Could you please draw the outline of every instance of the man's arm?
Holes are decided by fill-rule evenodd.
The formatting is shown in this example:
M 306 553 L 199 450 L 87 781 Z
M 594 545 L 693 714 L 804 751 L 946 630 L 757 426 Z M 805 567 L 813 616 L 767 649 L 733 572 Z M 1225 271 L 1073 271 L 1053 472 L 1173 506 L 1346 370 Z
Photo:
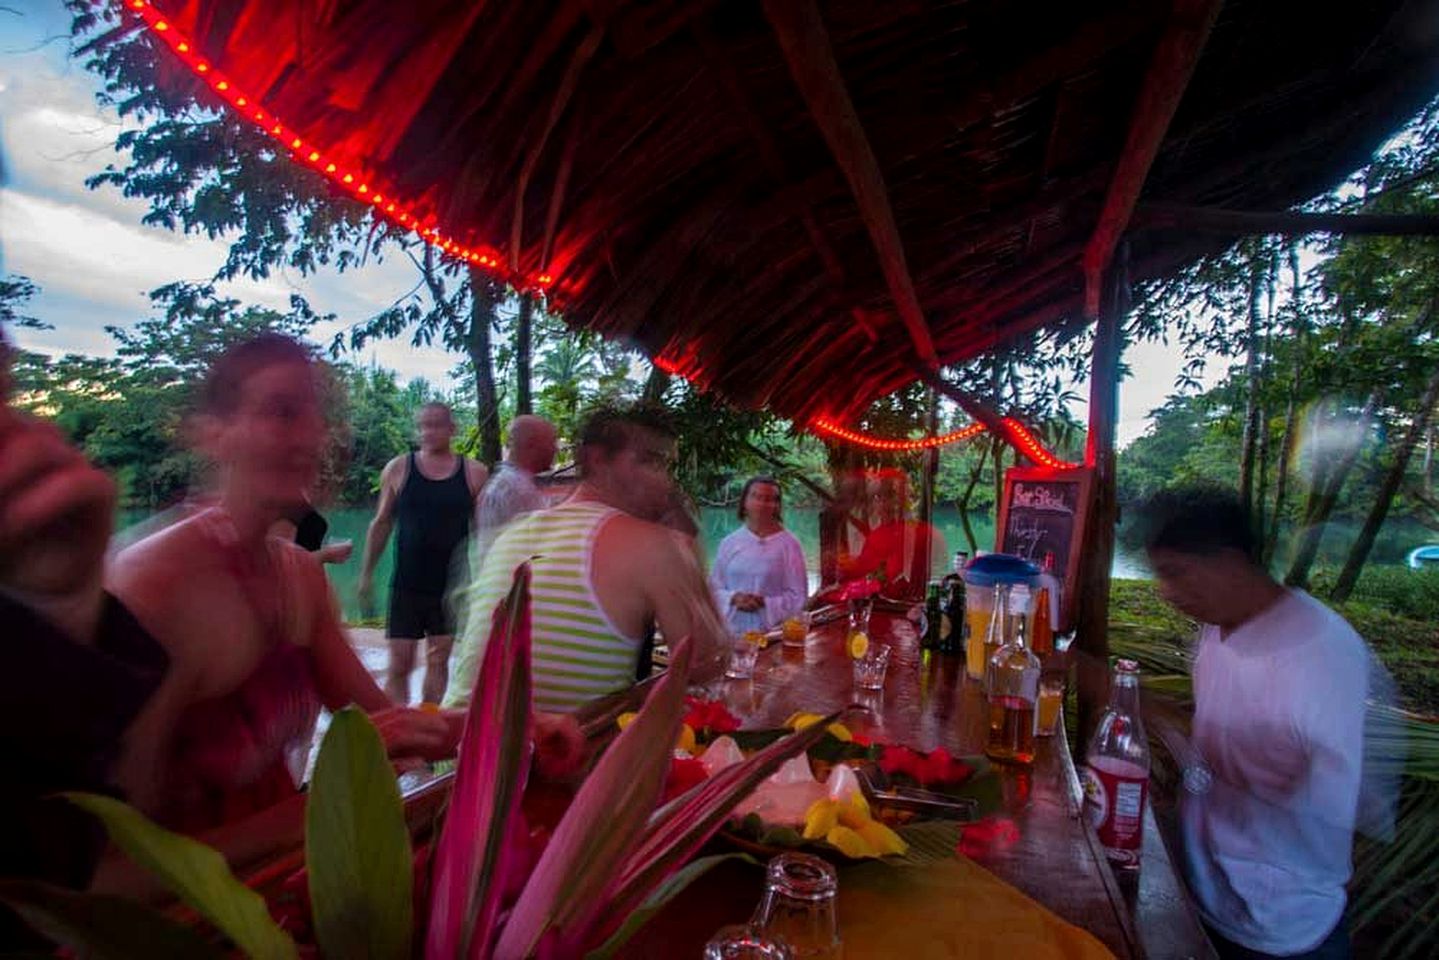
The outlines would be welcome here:
M 464 460 L 467 483 L 472 502 L 477 502 L 489 475 L 489 471 L 484 464 L 476 460 L 466 457 Z
M 373 571 L 388 542 L 392 528 L 395 503 L 404 480 L 407 458 L 400 456 L 391 460 L 381 473 L 380 496 L 375 515 L 368 527 L 357 592 L 362 607 L 368 608 L 373 606 Z
M 694 645 L 692 680 L 701 682 L 712 678 L 723 668 L 728 634 L 703 573 L 691 552 L 683 546 L 677 536 L 662 528 L 654 528 L 650 533 L 650 542 L 638 555 L 644 558 L 645 575 L 639 578 L 637 585 L 644 590 L 652 607 L 660 630 L 668 643 L 672 644 L 689 635 Z

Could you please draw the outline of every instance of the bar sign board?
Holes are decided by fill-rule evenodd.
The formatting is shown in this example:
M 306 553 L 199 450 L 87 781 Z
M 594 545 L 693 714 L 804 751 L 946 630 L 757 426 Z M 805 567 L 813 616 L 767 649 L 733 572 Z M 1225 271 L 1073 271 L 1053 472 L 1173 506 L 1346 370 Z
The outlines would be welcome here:
M 1093 471 L 1087 468 L 1064 470 L 1036 467 L 1018 467 L 1007 470 L 996 538 L 998 551 L 1021 557 L 1041 567 L 1046 552 L 1055 555 L 1055 575 L 1063 585 L 1060 619 L 1062 632 L 1071 629 L 1081 552 L 1089 509 Z

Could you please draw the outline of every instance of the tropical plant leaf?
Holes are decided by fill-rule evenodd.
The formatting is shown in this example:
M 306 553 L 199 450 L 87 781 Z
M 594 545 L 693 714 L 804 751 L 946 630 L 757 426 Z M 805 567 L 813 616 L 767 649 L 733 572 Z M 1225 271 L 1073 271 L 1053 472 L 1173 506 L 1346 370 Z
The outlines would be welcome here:
M 650 894 L 639 908 L 629 913 L 619 928 L 600 946 L 586 955 L 586 960 L 608 960 L 622 947 L 657 913 L 672 899 L 694 881 L 720 863 L 729 860 L 738 860 L 758 865 L 758 861 L 746 854 L 736 853 L 724 853 L 696 859 L 668 877 Z
M 426 957 L 435 960 L 488 956 L 507 879 L 523 853 L 511 842 L 532 758 L 534 734 L 531 707 L 531 676 L 529 564 L 522 564 L 515 572 L 510 592 L 494 612 L 490 636 L 477 677 L 462 738 L 455 787 L 435 855 Z
M 122 898 L 83 893 L 32 881 L 4 880 L 0 882 L 0 898 L 34 929 L 44 936 L 92 960 L 129 960 L 141 956 L 155 960 L 223 960 L 225 953 L 193 929 L 176 923 L 150 908 Z
M 136 863 L 154 874 L 173 894 L 221 931 L 253 960 L 291 960 L 298 956 L 294 941 L 271 919 L 263 899 L 236 879 L 220 853 L 202 843 L 159 827 L 129 805 L 110 797 L 85 793 L 66 793 L 64 797 L 102 820 L 112 841 Z
M 334 715 L 318 754 L 306 806 L 305 850 L 313 929 L 325 956 L 378 960 L 409 960 L 413 938 L 412 853 L 397 782 L 381 738 L 363 711 L 349 706 Z
M 727 821 L 734 806 L 789 759 L 802 753 L 828 734 L 826 729 L 840 714 L 834 713 L 820 721 L 775 742 L 739 763 L 720 771 L 667 804 L 652 817 L 643 842 L 626 859 L 623 871 L 605 898 L 610 906 L 607 923 L 612 924 L 639 905 L 663 879 L 687 860 Z
M 633 722 L 619 734 L 581 786 L 509 916 L 494 954 L 501 957 L 527 957 L 536 951 L 542 939 L 553 934 L 577 946 L 596 914 L 612 909 L 604 896 L 644 827 L 659 796 L 671 762 L 672 748 L 685 708 L 685 694 L 694 644 L 687 637 L 675 647 L 668 672 L 661 678 Z

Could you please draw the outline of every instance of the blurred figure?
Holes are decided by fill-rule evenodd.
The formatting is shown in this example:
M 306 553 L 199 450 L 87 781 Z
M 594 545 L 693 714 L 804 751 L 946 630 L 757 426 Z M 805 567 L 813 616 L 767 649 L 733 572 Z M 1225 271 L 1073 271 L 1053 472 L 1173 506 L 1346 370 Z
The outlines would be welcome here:
M 426 641 L 426 667 L 422 687 L 422 701 L 437 703 L 445 691 L 455 622 L 445 600 L 453 562 L 464 553 L 458 549 L 468 535 L 476 501 L 488 475 L 485 466 L 451 451 L 455 427 L 449 406 L 437 402 L 426 404 L 417 415 L 419 450 L 393 459 L 382 470 L 377 511 L 368 529 L 358 589 L 361 606 L 367 610 L 373 607 L 373 573 L 394 526 L 399 524 L 386 628 L 390 651 L 385 692 L 398 704 L 410 703 L 409 678 L 415 667 L 416 648 L 421 640 Z
M 329 529 L 329 523 L 313 504 L 308 494 L 302 494 L 300 499 L 283 519 L 278 521 L 274 530 L 275 535 L 291 539 L 303 549 L 316 555 L 322 564 L 343 564 L 349 560 L 353 552 L 353 543 L 349 539 L 327 544 L 325 538 Z
M 105 846 L 105 833 L 96 820 L 55 795 L 65 790 L 120 794 L 117 771 L 122 755 L 138 746 L 129 731 L 160 684 L 169 660 L 163 648 L 144 630 L 124 606 L 102 589 L 103 566 L 116 500 L 113 482 L 66 443 L 57 429 L 7 407 L 9 347 L 0 328 L 0 630 L 8 665 L 0 679 L 0 745 L 7 762 L 6 788 L 0 792 L 0 876 L 37 879 L 74 888 L 85 888 Z M 34 946 L 36 941 L 6 908 L 0 907 L 0 952 Z
M 511 420 L 508 455 L 497 467 L 480 496 L 477 512 L 477 534 L 492 538 L 497 531 L 517 516 L 543 508 L 547 502 L 535 482 L 535 476 L 552 468 L 557 450 L 557 434 L 554 426 L 543 418 L 532 415 L 520 415 Z
M 228 349 L 213 365 L 201 390 L 196 433 L 200 447 L 220 470 L 218 503 L 126 549 L 115 558 L 110 586 L 170 653 L 171 669 L 141 727 L 161 751 L 153 768 L 126 771 L 140 804 L 173 827 L 194 833 L 240 819 L 296 795 L 295 767 L 307 753 L 321 703 L 334 710 L 353 702 L 371 714 L 392 756 L 443 757 L 454 750 L 461 720 L 394 707 L 359 661 L 341 627 L 335 602 L 319 561 L 293 543 L 268 535 L 271 527 L 315 481 L 324 434 L 313 366 L 307 349 L 287 337 L 269 333 Z
M 1232 492 L 1200 488 L 1157 495 L 1142 513 L 1143 540 L 1163 598 L 1202 625 L 1193 666 L 1193 745 L 1208 771 L 1200 787 L 1182 796 L 1181 829 L 1186 875 L 1221 957 L 1348 957 L 1350 940 L 1343 920 L 1360 789 L 1367 695 L 1372 660 L 1362 640 L 1343 618 L 1304 592 L 1283 587 L 1257 562 L 1256 541 L 1246 512 Z
M 895 469 L 875 471 L 867 479 L 870 522 L 859 555 L 850 559 L 840 556 L 839 567 L 842 580 L 852 581 L 874 576 L 883 582 L 881 594 L 895 600 L 922 600 L 930 574 L 943 568 L 947 551 L 942 535 L 930 523 L 910 518 L 908 504 L 907 479 L 902 471 Z
M 593 413 L 580 430 L 577 454 L 581 483 L 572 497 L 561 505 L 518 518 L 495 539 L 469 592 L 467 623 L 444 704 L 455 708 L 468 704 L 495 606 L 508 591 L 514 570 L 526 560 L 532 560 L 534 696 L 538 708 L 569 712 L 587 701 L 633 684 L 648 625 L 656 623 L 670 644 L 690 635 L 696 644 L 695 674 L 704 677 L 717 666 L 725 633 L 699 566 L 681 538 L 658 522 L 673 506 L 673 485 L 669 472 L 675 456 L 675 437 L 666 420 L 642 407 Z
M 807 578 L 803 549 L 797 538 L 783 527 L 781 487 L 772 477 L 758 476 L 747 481 L 743 488 L 737 514 L 743 525 L 720 542 L 711 575 L 711 587 L 732 633 L 754 630 L 768 630 L 802 609 L 807 595 Z

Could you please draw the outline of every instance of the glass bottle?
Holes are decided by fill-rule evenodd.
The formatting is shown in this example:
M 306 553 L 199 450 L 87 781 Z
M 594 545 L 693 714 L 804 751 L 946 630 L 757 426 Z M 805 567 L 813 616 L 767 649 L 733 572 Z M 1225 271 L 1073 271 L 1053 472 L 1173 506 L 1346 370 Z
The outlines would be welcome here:
M 1014 620 L 1010 614 L 1012 584 L 1002 583 L 996 585 L 992 612 L 983 640 L 984 690 L 987 696 L 991 690 L 991 668 L 993 657 L 1013 636 Z
M 1049 656 L 1054 650 L 1053 606 L 1057 601 L 1057 579 L 1054 575 L 1055 556 L 1052 551 L 1046 553 L 1044 557 L 1041 576 L 1038 581 L 1038 588 L 1036 593 L 1030 633 L 1030 646 L 1035 655 L 1043 658 Z
M 956 554 L 954 573 L 946 578 L 947 590 L 944 600 L 946 618 L 948 622 L 948 632 L 942 641 L 942 652 L 951 655 L 963 655 L 965 648 L 966 598 L 964 581 L 960 575 L 967 556 L 962 552 Z
M 944 621 L 945 616 L 942 595 L 942 585 L 940 581 L 934 580 L 928 583 L 924 613 L 924 628 L 921 641 L 921 649 L 932 650 L 939 648 L 947 626 Z
M 1141 715 L 1139 696 L 1139 665 L 1133 660 L 1121 659 L 1115 665 L 1109 704 L 1088 746 L 1084 776 L 1085 810 L 1111 863 L 1119 870 L 1138 870 L 1150 768 L 1150 750 Z
M 987 690 L 989 698 L 990 728 L 985 752 L 992 760 L 1023 765 L 1032 764 L 1035 754 L 1035 738 L 1037 727 L 1037 706 L 1041 668 L 1040 661 L 1026 647 L 1022 625 L 1014 631 L 1013 639 L 998 648 L 989 661 Z
M 837 877 L 834 867 L 818 857 L 800 853 L 784 853 L 770 860 L 767 869 L 766 890 L 752 923 L 767 936 L 783 941 L 797 960 L 840 960 L 843 952 L 836 917 Z

